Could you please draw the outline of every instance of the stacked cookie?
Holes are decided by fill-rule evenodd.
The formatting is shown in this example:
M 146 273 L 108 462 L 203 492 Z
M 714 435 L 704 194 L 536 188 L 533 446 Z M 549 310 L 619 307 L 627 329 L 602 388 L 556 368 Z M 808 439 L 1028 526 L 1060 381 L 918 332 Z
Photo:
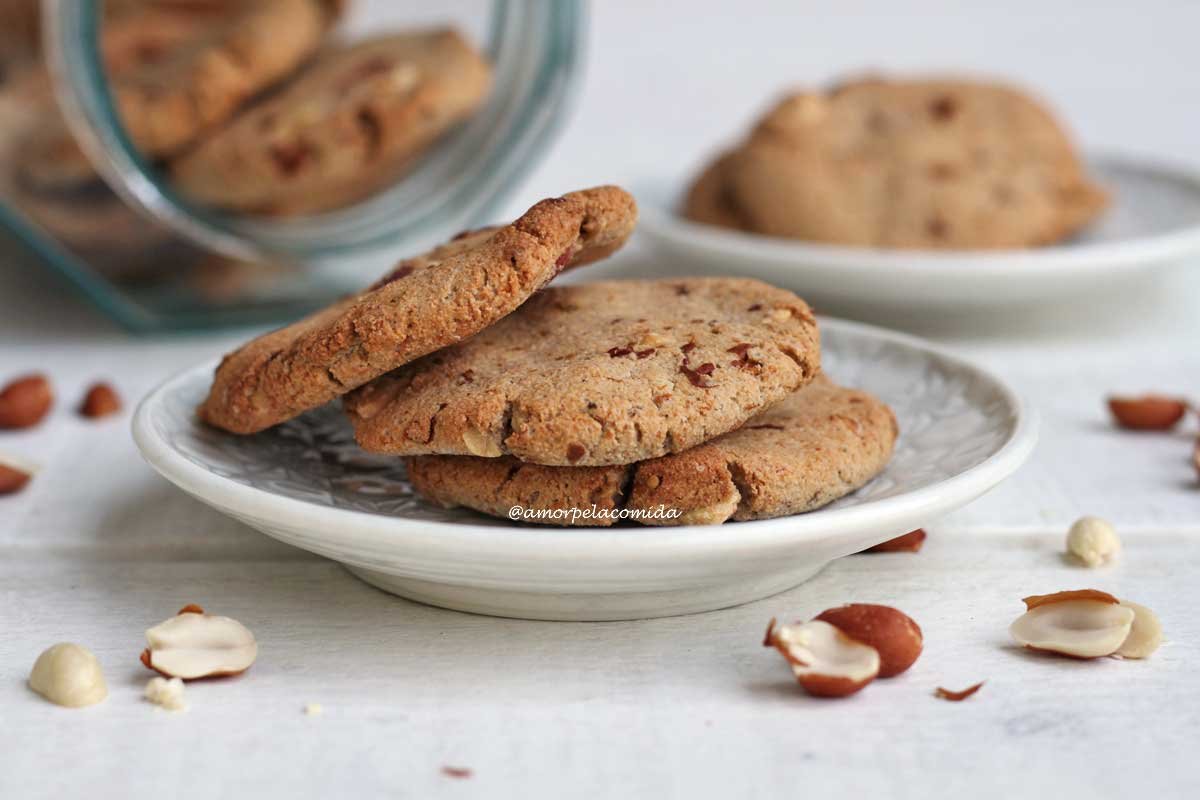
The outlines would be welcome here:
M 1079 231 L 1105 208 L 1108 195 L 1089 179 L 1065 132 L 1046 109 L 1022 92 L 1003 85 L 952 79 L 912 80 L 865 79 L 848 82 L 824 92 L 803 91 L 786 96 L 757 121 L 747 138 L 709 164 L 691 186 L 684 203 L 683 214 L 696 221 L 765 235 L 880 248 L 971 249 L 1037 246 L 1059 241 Z
M 807 305 L 794 294 L 751 279 L 713 278 L 603 282 L 542 289 L 559 271 L 601 258 L 622 245 L 635 226 L 634 199 L 616 187 L 599 187 L 540 202 L 510 225 L 471 232 L 418 258 L 406 260 L 373 287 L 311 317 L 251 342 L 223 360 L 200 414 L 203 420 L 234 433 L 253 433 L 341 396 L 361 447 L 371 452 L 406 457 L 415 489 L 432 502 L 508 517 L 517 506 L 538 523 L 604 525 L 626 516 L 650 524 L 700 524 L 792 514 L 818 507 L 863 485 L 887 464 L 897 433 L 893 414 L 873 396 L 836 386 L 821 375 L 818 325 Z

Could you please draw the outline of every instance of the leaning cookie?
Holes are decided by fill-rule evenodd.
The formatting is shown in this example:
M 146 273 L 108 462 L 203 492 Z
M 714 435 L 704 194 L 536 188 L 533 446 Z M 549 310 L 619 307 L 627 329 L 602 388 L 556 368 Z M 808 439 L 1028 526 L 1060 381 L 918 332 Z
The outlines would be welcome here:
M 1045 108 L 1023 92 L 998 84 L 952 80 L 868 80 L 848 82 L 826 92 L 800 92 L 784 98 L 759 121 L 745 141 L 703 171 L 685 198 L 684 214 L 697 221 L 774 236 L 830 243 L 890 248 L 979 249 L 1045 245 L 1073 235 L 1096 217 L 1107 205 L 1107 193 L 1091 181 L 1064 130 Z
M 811 384 L 756 417 L 741 428 L 690 450 L 633 465 L 601 467 L 550 467 L 524 463 L 510 457 L 491 459 L 463 456 L 419 456 L 408 460 L 409 480 L 424 498 L 446 507 L 462 506 L 506 519 L 514 507 L 528 510 L 525 520 L 544 524 L 593 526 L 613 524 L 616 514 L 649 525 L 714 524 L 726 521 L 774 518 L 814 510 L 859 488 L 882 471 L 891 456 L 898 429 L 890 409 L 870 394 L 837 386 L 821 376 Z
M 402 261 L 390 274 L 369 289 L 298 322 L 255 339 L 224 358 L 217 369 L 210 393 L 197 412 L 205 422 L 235 433 L 254 433 L 321 405 L 389 371 L 439 349 L 471 337 L 512 312 L 562 270 L 606 256 L 624 243 L 637 221 L 634 199 L 620 188 L 607 185 L 541 201 L 510 225 L 466 233 L 422 256 Z
M 312 213 L 342 206 L 363 198 L 395 179 L 424 149 L 481 105 L 491 83 L 490 66 L 455 30 L 443 29 L 379 37 L 323 53 L 307 71 L 280 93 L 240 114 L 229 126 L 212 135 L 171 165 L 171 177 L 180 190 L 196 201 L 228 209 L 276 215 Z
M 746 420 L 808 383 L 820 371 L 818 325 L 806 303 L 792 293 L 749 278 L 687 278 L 671 280 L 603 282 L 546 289 L 509 317 L 468 340 L 390 374 L 347 396 L 344 401 L 360 445 L 368 451 L 396 455 L 451 454 L 496 457 L 509 454 L 527 462 L 557 466 L 599 466 L 630 463 L 687 449 L 741 426 Z

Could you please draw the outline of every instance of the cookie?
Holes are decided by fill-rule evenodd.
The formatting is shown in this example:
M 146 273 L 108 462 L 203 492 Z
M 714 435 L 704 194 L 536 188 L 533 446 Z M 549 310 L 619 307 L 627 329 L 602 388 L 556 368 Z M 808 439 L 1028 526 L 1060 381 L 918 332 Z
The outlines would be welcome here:
M 124 8 L 115 13 L 105 2 L 106 17 L 101 30 L 100 47 L 109 79 L 158 64 L 172 52 L 198 36 L 197 32 L 216 23 L 225 9 L 204 4 L 194 6 L 141 2 L 138 9 Z M 50 192 L 79 187 L 99 178 L 95 168 L 77 142 L 51 93 L 47 91 L 35 112 L 36 118 L 20 147 L 21 153 L 18 168 L 22 183 L 29 189 Z
M 240 106 L 256 94 L 284 79 L 315 53 L 336 17 L 335 5 L 318 0 L 259 0 L 239 5 L 216 25 L 207 26 L 185 47 L 171 49 L 160 61 L 114 75 L 111 88 L 118 111 L 131 141 L 143 155 L 152 158 L 168 156 L 193 143 L 203 133 L 228 120 Z
M 490 459 L 467 456 L 417 456 L 408 460 L 409 478 L 415 489 L 429 501 L 448 507 L 463 506 L 505 519 L 514 505 L 535 511 L 589 510 L 593 506 L 605 516 L 531 516 L 528 521 L 562 525 L 607 525 L 613 523 L 613 512 L 630 511 L 629 519 L 652 525 L 715 524 L 730 520 L 766 519 L 814 510 L 859 488 L 882 471 L 890 457 L 898 434 L 895 419 L 889 408 L 870 394 L 840 387 L 820 375 L 812 383 L 750 420 L 741 428 L 689 450 L 632 465 L 601 467 L 551 467 L 524 463 L 511 457 Z M 679 517 L 633 515 L 655 511 L 659 507 L 681 513 Z
M 100 46 L 109 80 L 128 133 L 144 155 L 153 160 L 186 147 L 206 128 L 220 124 L 253 94 L 282 79 L 312 53 L 336 12 L 331 3 L 317 0 L 241 5 L 231 0 L 128 0 L 118 4 L 106 3 Z M 51 98 L 48 106 L 37 112 L 41 118 L 21 147 L 20 179 L 29 188 L 45 192 L 77 187 L 99 177 Z M 280 26 L 279 44 L 259 45 L 268 52 L 243 59 L 240 52 L 254 49 L 251 40 L 265 35 L 272 15 L 290 14 L 302 11 L 293 22 Z
M 171 177 L 179 190 L 198 202 L 227 209 L 277 215 L 319 212 L 353 203 L 392 183 L 423 150 L 480 106 L 491 84 L 490 66 L 456 30 L 442 29 L 375 38 L 327 52 L 283 91 L 249 109 L 171 165 Z
M 623 245 L 637 221 L 634 199 L 621 189 L 609 185 L 541 201 L 510 225 L 470 232 L 426 254 L 401 262 L 390 274 L 370 288 L 298 322 L 255 339 L 224 358 L 217 369 L 211 391 L 198 412 L 208 424 L 236 433 L 254 433 L 321 405 L 382 374 L 481 331 L 512 312 L 563 269 L 602 258 Z
M 705 168 L 690 187 L 684 202 L 687 216 L 693 220 L 705 224 L 741 230 L 748 228 L 730 192 L 726 172 L 735 154 L 728 152 L 721 155 Z
M 40 0 L 0 0 L 0 67 L 12 62 L 20 62 L 33 56 L 38 52 L 40 36 Z
M 1073 235 L 1102 212 L 1107 202 L 1105 191 L 1091 182 L 1064 131 L 1046 109 L 1020 91 L 1000 85 L 949 80 L 896 81 L 858 80 L 823 93 L 797 93 L 782 100 L 759 121 L 749 138 L 702 173 L 685 198 L 684 215 L 699 221 L 775 236 L 831 243 L 888 248 L 947 249 L 1011 248 L 1049 244 Z
M 806 304 L 792 293 L 751 279 L 693 278 L 676 280 L 604 282 L 546 289 L 508 318 L 467 340 L 373 382 L 343 400 L 361 446 L 368 451 L 398 455 L 451 454 L 497 457 L 508 454 L 531 463 L 562 466 L 598 466 L 629 463 L 687 449 L 742 425 L 747 419 L 810 381 L 820 369 L 817 323 Z

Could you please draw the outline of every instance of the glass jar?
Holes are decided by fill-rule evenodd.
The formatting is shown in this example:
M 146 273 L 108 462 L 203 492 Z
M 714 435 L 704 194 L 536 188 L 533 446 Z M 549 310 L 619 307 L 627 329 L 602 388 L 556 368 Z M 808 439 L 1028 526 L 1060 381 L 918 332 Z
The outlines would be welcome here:
M 76 142 L 102 179 L 47 213 L 46 201 L 15 180 L 0 181 L 0 221 L 120 322 L 134 329 L 190 328 L 284 319 L 370 283 L 394 261 L 492 219 L 506 195 L 533 166 L 561 125 L 580 76 L 585 20 L 583 0 L 491 0 L 404 4 L 384 0 L 351 2 L 336 36 L 351 43 L 389 31 L 451 24 L 483 51 L 492 69 L 492 85 L 480 108 L 421 155 L 415 165 L 384 188 L 350 206 L 290 218 L 215 210 L 188 199 L 133 145 L 115 110 L 99 42 L 105 4 L 72 0 L 43 0 L 43 43 L 52 89 Z M 110 254 L 72 228 L 71 209 L 88 216 L 104 210 L 94 227 L 113 238 L 119 230 L 132 231 L 133 251 L 153 262 L 148 269 L 132 270 L 106 263 Z M 20 146 L 0 150 L 0 157 L 14 168 L 21 160 Z

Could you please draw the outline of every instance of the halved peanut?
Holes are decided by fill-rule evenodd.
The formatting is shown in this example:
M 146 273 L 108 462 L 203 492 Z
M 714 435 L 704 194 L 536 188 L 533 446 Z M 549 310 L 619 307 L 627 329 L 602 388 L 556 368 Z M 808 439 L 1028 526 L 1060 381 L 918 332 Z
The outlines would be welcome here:
M 228 617 L 205 614 L 199 606 L 187 605 L 175 616 L 147 630 L 146 635 L 149 646 L 141 653 L 141 660 L 144 665 L 169 678 L 177 677 L 186 680 L 209 677 L 236 675 L 248 669 L 257 658 L 257 644 L 252 633 L 239 622 Z
M 843 697 L 859 691 L 880 673 L 880 655 L 874 648 L 855 640 L 827 622 L 814 620 L 808 622 L 769 628 L 764 644 L 775 647 L 787 660 L 799 684 L 810 694 L 823 697 Z
M 1130 632 L 1135 614 L 1133 610 L 1122 606 L 1110 595 L 1092 590 L 1026 597 L 1028 611 L 1010 625 L 1010 633 L 1019 644 L 1031 649 L 1057 653 L 1078 658 L 1095 658 L 1113 654 L 1123 645 Z
M 1140 659 L 1148 657 L 1161 645 L 1163 638 L 1162 626 L 1156 615 L 1149 609 L 1139 604 L 1122 600 L 1120 606 L 1133 610 L 1134 616 L 1129 634 L 1115 653 L 1125 658 Z

